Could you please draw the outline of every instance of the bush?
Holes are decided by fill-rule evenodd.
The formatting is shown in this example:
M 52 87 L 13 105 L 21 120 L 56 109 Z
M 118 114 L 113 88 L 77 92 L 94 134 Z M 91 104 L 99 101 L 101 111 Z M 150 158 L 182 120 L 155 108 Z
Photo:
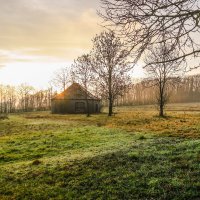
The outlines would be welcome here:
M 9 119 L 8 114 L 0 114 L 0 120 L 4 120 Z

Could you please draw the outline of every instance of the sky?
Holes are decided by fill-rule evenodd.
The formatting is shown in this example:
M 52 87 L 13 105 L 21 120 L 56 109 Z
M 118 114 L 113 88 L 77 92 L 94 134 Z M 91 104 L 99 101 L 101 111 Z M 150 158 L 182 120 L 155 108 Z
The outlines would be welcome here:
M 53 77 L 54 73 L 60 68 L 70 66 L 73 60 L 84 53 L 88 53 L 92 46 L 92 38 L 102 30 L 101 20 L 97 13 L 100 7 L 99 0 L 0 0 L 0 80 L 0 84 L 18 85 L 22 83 L 26 83 L 32 85 L 37 88 L 47 88 L 49 82 Z M 145 74 L 139 64 L 133 71 L 133 77 L 140 78 Z
M 68 66 L 72 63 L 75 58 L 85 53 L 89 52 L 92 45 L 91 39 L 103 29 L 100 25 L 101 20 L 96 13 L 96 11 L 99 7 L 98 0 L 56 0 L 0 0 L 0 79 L 0 83 L 7 84 L 17 85 L 25 82 L 36 87 L 45 87 L 57 69 Z

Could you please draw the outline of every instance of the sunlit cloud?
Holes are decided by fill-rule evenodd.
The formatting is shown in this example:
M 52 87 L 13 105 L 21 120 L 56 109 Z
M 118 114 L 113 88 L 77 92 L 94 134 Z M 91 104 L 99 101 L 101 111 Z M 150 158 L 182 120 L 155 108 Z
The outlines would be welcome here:
M 59 3 L 55 3 L 55 1 L 47 0 L 39 0 L 23 1 L 21 0 L 14 3 L 16 1 L 9 2 L 12 0 L 9 0 L 3 3 L 4 6 L 0 8 L 1 14 L 0 23 L 5 28 L 0 30 L 1 46 L 2 49 L 7 49 L 12 50 L 26 48 L 40 48 L 45 49 L 46 47 L 46 52 L 42 52 L 48 55 L 48 48 L 52 49 L 55 48 L 78 48 L 89 49 L 91 45 L 91 38 L 101 29 L 99 25 L 98 27 L 99 18 L 96 13 L 96 8 L 86 7 L 82 7 L 86 1 L 82 1 L 83 4 L 76 5 L 78 1 L 74 1 L 74 3 L 69 3 L 72 1 L 59 1 Z M 11 3 L 9 10 L 7 5 L 5 9 L 5 4 Z M 15 12 L 11 13 L 13 8 Z M 16 8 L 12 6 L 15 4 Z
M 0 28 L 0 82 L 8 84 L 17 84 L 21 82 L 31 82 L 37 86 L 48 82 L 53 73 L 56 69 L 70 64 L 77 56 L 90 51 L 92 44 L 91 40 L 102 28 L 99 26 L 100 20 L 96 12 L 99 2 L 98 0 L 91 1 L 85 0 L 76 0 L 72 1 L 68 0 L 61 0 L 57 1 L 53 0 L 16 0 L 0 0 L 0 26 L 4 28 Z

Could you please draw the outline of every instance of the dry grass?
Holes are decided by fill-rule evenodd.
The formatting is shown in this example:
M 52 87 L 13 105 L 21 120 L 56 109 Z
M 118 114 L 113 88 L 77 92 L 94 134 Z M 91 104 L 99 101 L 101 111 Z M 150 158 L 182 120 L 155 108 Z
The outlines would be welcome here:
M 199 178 L 200 168 L 199 164 L 200 160 L 200 113 L 196 111 L 200 105 L 189 104 L 185 105 L 169 105 L 166 119 L 157 117 L 153 106 L 115 108 L 115 115 L 112 117 L 107 117 L 106 112 L 99 115 L 93 115 L 88 118 L 84 115 L 52 115 L 47 112 L 29 113 L 12 115 L 7 119 L 0 121 L 0 199 L 74 199 L 171 199 L 198 199 L 200 195 L 200 185 Z

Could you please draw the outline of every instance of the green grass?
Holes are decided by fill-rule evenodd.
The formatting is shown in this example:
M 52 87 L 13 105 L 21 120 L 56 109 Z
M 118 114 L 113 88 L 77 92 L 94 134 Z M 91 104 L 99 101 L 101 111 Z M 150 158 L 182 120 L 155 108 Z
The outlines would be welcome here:
M 170 105 L 170 111 L 168 111 L 168 117 L 163 119 L 156 116 L 156 112 L 150 107 L 137 107 L 121 108 L 115 109 L 116 113 L 111 119 L 106 114 L 94 115 L 88 118 L 83 115 L 52 115 L 46 112 L 10 115 L 8 119 L 0 120 L 0 199 L 76 199 L 193 199 L 199 199 L 200 193 L 200 113 L 192 110 L 185 113 L 176 106 Z

